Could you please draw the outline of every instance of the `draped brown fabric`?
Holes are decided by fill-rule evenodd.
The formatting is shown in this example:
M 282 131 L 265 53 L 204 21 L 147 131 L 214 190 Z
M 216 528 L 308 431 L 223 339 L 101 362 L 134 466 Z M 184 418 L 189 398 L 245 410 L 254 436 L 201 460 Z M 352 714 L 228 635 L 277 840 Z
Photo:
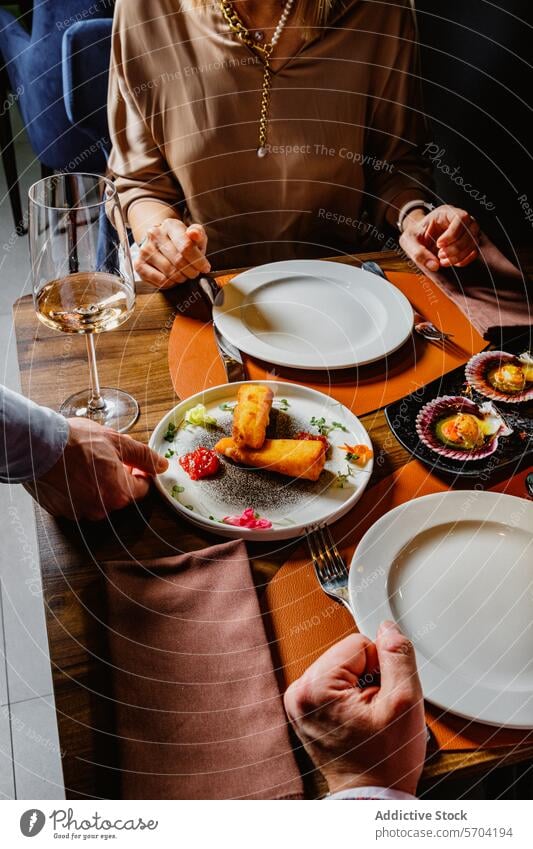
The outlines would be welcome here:
M 414 197 L 423 196 L 429 173 L 416 152 L 423 126 L 416 72 L 415 28 L 409 1 L 389 2 L 346 0 L 325 30 L 314 30 L 303 47 L 274 74 L 269 127 L 270 154 L 261 160 L 256 156 L 263 66 L 250 49 L 229 31 L 216 2 L 204 10 L 181 11 L 179 0 L 117 0 L 109 98 L 109 112 L 113 148 L 110 161 L 126 213 L 134 202 L 147 198 L 178 205 L 186 221 L 204 224 L 209 237 L 208 254 L 214 268 L 246 266 L 279 259 L 352 252 L 366 243 L 364 213 L 368 213 L 370 233 L 378 245 L 386 242 L 382 227 L 385 211 L 406 190 Z
M 302 797 L 302 783 L 290 742 L 287 724 L 244 542 L 238 540 L 193 553 L 140 563 L 127 562 L 108 564 L 107 579 L 109 637 L 122 784 L 121 796 L 130 799 L 273 799 Z

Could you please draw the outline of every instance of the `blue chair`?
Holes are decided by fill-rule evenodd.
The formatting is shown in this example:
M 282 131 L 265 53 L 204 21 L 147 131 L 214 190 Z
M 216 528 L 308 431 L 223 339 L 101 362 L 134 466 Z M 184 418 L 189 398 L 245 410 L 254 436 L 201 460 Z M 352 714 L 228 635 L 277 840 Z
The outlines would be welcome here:
M 1 155 L 16 232 L 20 235 L 25 235 L 26 229 L 22 209 L 12 128 L 10 113 L 11 106 L 16 102 L 18 96 L 16 92 L 11 92 L 9 79 L 4 67 L 0 67 L 0 102 L 2 106 L 0 110 L 0 141 Z M 31 23 L 33 8 L 33 0 L 19 0 L 15 8 L 18 17 L 27 28 L 31 28 Z
M 66 112 L 72 124 L 79 128 L 103 154 L 107 158 L 111 145 L 107 115 L 107 97 L 111 48 L 112 20 L 103 18 L 77 22 L 70 27 L 64 33 L 62 45 L 63 93 Z M 100 263 L 107 262 L 115 249 L 110 234 L 110 223 L 102 210 L 99 235 L 98 254 Z
M 106 157 L 111 146 L 107 116 L 107 97 L 111 46 L 112 20 L 104 18 L 76 22 L 65 31 L 62 42 L 62 69 L 64 102 L 67 115 L 72 124 L 85 133 Z
M 106 166 L 106 155 L 98 145 L 88 146 L 87 133 L 69 120 L 63 97 L 62 43 L 65 32 L 73 22 L 95 18 L 112 18 L 113 6 L 95 3 L 93 12 L 85 0 L 41 0 L 34 6 L 31 34 L 7 11 L 0 9 L 0 47 L 13 91 L 20 91 L 19 105 L 33 150 L 46 170 L 80 170 L 102 172 Z

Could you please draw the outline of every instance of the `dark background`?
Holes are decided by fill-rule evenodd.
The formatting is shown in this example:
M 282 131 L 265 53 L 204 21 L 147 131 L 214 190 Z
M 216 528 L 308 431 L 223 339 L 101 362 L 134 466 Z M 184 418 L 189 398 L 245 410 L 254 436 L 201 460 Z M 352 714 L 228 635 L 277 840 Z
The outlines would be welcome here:
M 533 208 L 532 115 L 533 83 L 533 3 L 529 0 L 509 0 L 497 2 L 484 0 L 416 0 L 419 29 L 425 110 L 430 119 L 428 142 L 435 142 L 447 152 L 442 158 L 452 169 L 459 165 L 461 176 L 497 207 L 489 213 L 440 171 L 435 174 L 437 194 L 446 201 L 468 209 L 497 243 L 508 253 L 510 244 L 529 244 L 533 239 L 533 221 L 528 221 L 518 199 L 524 193 Z

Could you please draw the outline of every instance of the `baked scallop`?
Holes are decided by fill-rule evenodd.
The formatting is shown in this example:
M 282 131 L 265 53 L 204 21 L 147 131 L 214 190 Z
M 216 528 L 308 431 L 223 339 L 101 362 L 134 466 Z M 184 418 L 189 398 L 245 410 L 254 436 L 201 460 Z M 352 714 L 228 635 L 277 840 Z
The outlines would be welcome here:
M 462 396 L 442 396 L 426 404 L 419 413 L 416 420 L 416 430 L 420 439 L 425 445 L 436 453 L 454 460 L 467 461 L 481 460 L 491 455 L 497 449 L 499 437 L 508 435 L 512 432 L 490 402 L 480 405 Z
M 469 385 L 482 395 L 495 401 L 510 403 L 520 403 L 533 400 L 533 357 L 528 353 L 517 356 L 501 351 L 487 351 L 476 355 L 467 363 L 465 374 Z

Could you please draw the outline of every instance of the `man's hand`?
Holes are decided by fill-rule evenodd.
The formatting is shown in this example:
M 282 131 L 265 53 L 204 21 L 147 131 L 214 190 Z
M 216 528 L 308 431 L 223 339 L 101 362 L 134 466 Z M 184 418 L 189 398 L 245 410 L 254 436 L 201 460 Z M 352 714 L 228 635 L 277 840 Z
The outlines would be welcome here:
M 426 740 L 423 699 L 412 645 L 393 622 L 384 622 L 380 627 L 375 644 L 360 634 L 349 636 L 331 648 L 288 688 L 284 701 L 288 716 L 310 757 L 326 778 L 331 793 L 350 788 L 369 786 L 388 787 L 414 795 L 424 763 Z M 364 686 L 376 673 L 380 673 L 381 685 Z
M 139 257 L 135 265 L 135 269 L 142 279 L 159 288 L 169 288 L 210 271 L 211 266 L 205 255 L 207 247 L 207 236 L 203 227 L 198 224 L 187 226 L 182 222 L 174 218 L 168 218 L 160 223 L 150 228 L 139 252 Z
M 449 205 L 441 205 L 426 215 L 422 210 L 414 210 L 406 217 L 400 239 L 400 245 L 405 252 L 420 268 L 435 272 L 442 268 L 467 266 L 478 257 L 480 229 L 474 218 L 465 211 Z
M 141 443 L 123 434 L 119 434 L 86 419 L 69 419 L 69 437 L 63 454 L 52 468 L 38 480 L 24 485 L 33 497 L 52 515 L 75 519 L 101 520 L 110 512 L 124 508 L 129 504 L 144 497 L 149 489 L 149 478 L 131 472 L 135 469 L 143 471 L 149 476 L 164 472 L 168 466 L 168 461 Z

